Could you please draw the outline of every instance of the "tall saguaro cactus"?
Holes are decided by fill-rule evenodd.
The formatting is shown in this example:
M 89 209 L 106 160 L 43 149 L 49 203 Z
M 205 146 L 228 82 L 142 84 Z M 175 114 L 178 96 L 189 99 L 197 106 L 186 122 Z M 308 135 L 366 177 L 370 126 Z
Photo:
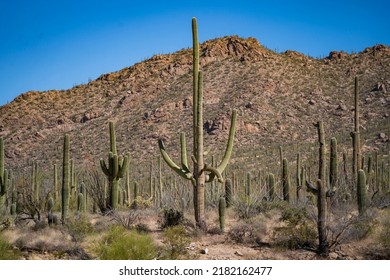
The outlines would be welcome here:
M 326 183 L 327 179 L 325 177 L 325 157 L 326 153 L 325 144 L 325 137 L 324 132 L 323 123 L 324 122 L 320 121 L 315 124 L 318 132 L 319 152 L 319 169 L 317 183 L 315 188 L 310 182 L 306 181 L 306 185 L 308 190 L 317 196 L 317 201 L 318 219 L 317 223 L 319 239 L 318 253 L 319 255 L 328 256 L 329 252 L 329 244 L 327 240 L 327 232 L 326 228 L 327 214 L 327 197 L 331 197 L 335 193 L 331 190 L 327 190 Z
M 108 203 L 108 208 L 112 210 L 117 209 L 118 205 L 118 189 L 120 180 L 124 175 L 127 169 L 128 163 L 128 156 L 123 157 L 117 155 L 116 140 L 115 128 L 113 122 L 109 122 L 110 144 L 110 150 L 108 160 L 108 166 L 103 159 L 100 160 L 100 164 L 103 172 L 107 177 L 109 184 L 110 197 Z
M 4 207 L 6 204 L 8 189 L 9 183 L 9 179 L 8 171 L 4 169 L 4 143 L 3 138 L 0 138 L 0 214 L 2 214 L 3 210 L 5 211 Z
M 351 134 L 353 145 L 353 167 L 354 183 L 355 187 L 357 185 L 358 173 L 361 168 L 361 149 L 360 142 L 359 115 L 360 117 L 359 112 L 360 111 L 359 106 L 359 86 L 358 79 L 359 78 L 355 77 L 354 98 L 354 130 Z
M 70 144 L 69 135 L 65 135 L 64 139 L 63 152 L 63 163 L 62 184 L 62 217 L 62 223 L 66 224 L 66 221 L 68 214 L 70 198 Z
M 220 182 L 223 182 L 222 173 L 228 164 L 232 152 L 234 139 L 236 118 L 237 112 L 233 109 L 231 120 L 231 124 L 228 141 L 224 156 L 220 164 L 215 167 L 209 165 L 204 162 L 203 131 L 203 76 L 199 69 L 199 49 L 197 23 L 196 19 L 192 18 L 192 25 L 193 49 L 193 148 L 192 159 L 194 163 L 193 172 L 190 171 L 187 159 L 186 150 L 186 141 L 184 131 L 181 135 L 181 166 L 177 165 L 169 156 L 166 151 L 163 142 L 159 138 L 159 147 L 163 158 L 170 168 L 171 168 L 182 177 L 191 181 L 194 189 L 194 214 L 197 227 L 206 231 L 205 204 L 205 182 L 211 182 L 217 177 Z

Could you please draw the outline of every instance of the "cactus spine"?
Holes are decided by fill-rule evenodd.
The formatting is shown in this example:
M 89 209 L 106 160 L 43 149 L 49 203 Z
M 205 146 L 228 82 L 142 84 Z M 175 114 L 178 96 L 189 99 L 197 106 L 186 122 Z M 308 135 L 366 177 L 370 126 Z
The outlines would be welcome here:
M 128 156 L 123 157 L 117 155 L 116 140 L 115 128 L 113 122 L 109 122 L 110 146 L 110 150 L 108 160 L 108 166 L 102 158 L 100 161 L 101 169 L 106 176 L 108 180 L 109 184 L 110 197 L 109 201 L 108 208 L 112 210 L 116 210 L 118 206 L 118 194 L 119 182 L 121 178 L 123 178 L 125 172 L 128 167 Z
M 365 214 L 366 210 L 366 176 L 364 170 L 360 169 L 358 173 L 357 190 L 357 194 L 358 208 L 359 216 L 363 216 Z
M 62 223 L 65 224 L 68 216 L 69 205 L 70 199 L 70 146 L 70 142 L 69 135 L 66 134 L 64 138 L 63 153 L 63 164 L 62 185 Z
M 190 171 L 187 161 L 185 139 L 185 134 L 181 133 L 181 167 L 173 162 L 165 150 L 162 140 L 159 138 L 159 148 L 164 160 L 168 165 L 171 168 L 182 177 L 192 182 L 194 193 L 194 214 L 197 227 L 205 231 L 207 228 L 205 214 L 205 182 L 212 182 L 216 177 L 221 182 L 223 182 L 222 174 L 228 164 L 232 152 L 235 132 L 236 110 L 233 110 L 232 115 L 231 124 L 228 141 L 224 156 L 220 164 L 216 168 L 204 163 L 203 130 L 203 76 L 199 69 L 199 49 L 197 23 L 196 19 L 192 18 L 193 50 L 193 154 L 192 158 L 194 163 L 193 172 Z

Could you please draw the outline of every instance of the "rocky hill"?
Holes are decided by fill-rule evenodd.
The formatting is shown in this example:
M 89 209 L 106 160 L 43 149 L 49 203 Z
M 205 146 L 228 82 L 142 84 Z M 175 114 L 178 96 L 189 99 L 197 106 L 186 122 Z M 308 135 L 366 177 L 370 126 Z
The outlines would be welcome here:
M 287 148 L 303 149 L 316 141 L 316 132 L 311 123 L 323 119 L 327 136 L 337 136 L 341 142 L 349 143 L 349 133 L 353 128 L 353 101 L 354 77 L 358 75 L 360 83 L 361 121 L 363 136 L 363 148 L 367 151 L 379 149 L 389 152 L 390 118 L 390 47 L 382 45 L 370 47 L 358 53 L 331 52 L 327 58 L 315 59 L 294 51 L 276 53 L 264 47 L 254 38 L 243 39 L 234 36 L 205 41 L 201 46 L 201 68 L 204 73 L 205 146 L 212 155 L 224 150 L 230 122 L 231 108 L 237 108 L 239 113 L 233 161 L 238 162 L 273 152 L 280 144 Z M 108 122 L 113 120 L 116 124 L 118 147 L 120 152 L 130 151 L 133 163 L 142 162 L 158 155 L 157 138 L 163 138 L 170 153 L 178 150 L 180 131 L 186 131 L 189 145 L 191 141 L 192 58 L 190 49 L 185 49 L 169 55 L 158 55 L 119 71 L 102 75 L 94 81 L 65 90 L 52 90 L 44 92 L 28 92 L 19 96 L 12 102 L 0 108 L 0 135 L 5 141 L 6 166 L 24 168 L 30 167 L 33 160 L 38 160 L 43 167 L 50 168 L 54 162 L 61 162 L 63 135 L 67 132 L 71 138 L 71 152 L 78 165 L 96 164 L 98 159 L 107 155 L 109 145 Z

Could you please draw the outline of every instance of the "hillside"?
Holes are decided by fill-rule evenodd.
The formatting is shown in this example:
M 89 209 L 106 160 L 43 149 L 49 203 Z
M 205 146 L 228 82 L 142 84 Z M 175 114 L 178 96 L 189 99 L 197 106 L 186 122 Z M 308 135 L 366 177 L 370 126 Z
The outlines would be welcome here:
M 317 135 L 312 123 L 323 119 L 327 136 L 337 136 L 341 142 L 349 143 L 349 133 L 353 127 L 353 99 L 354 77 L 358 75 L 360 82 L 361 118 L 364 152 L 380 149 L 388 152 L 390 145 L 390 48 L 381 44 L 370 47 L 358 53 L 331 52 L 327 58 L 315 59 L 294 51 L 276 53 L 262 46 L 253 38 L 244 39 L 234 36 L 205 41 L 201 46 L 201 66 L 205 79 L 204 90 L 205 128 L 207 132 L 204 146 L 213 154 L 224 149 L 230 123 L 229 116 L 232 108 L 237 108 L 239 113 L 233 163 L 245 161 L 250 164 L 256 156 L 276 154 L 278 145 L 305 150 L 303 143 L 315 143 Z M 189 144 L 191 139 L 192 59 L 190 48 L 167 55 L 156 55 L 144 61 L 116 72 L 105 74 L 87 84 L 76 86 L 68 90 L 24 93 L 8 104 L 0 107 L 0 135 L 5 141 L 6 166 L 14 168 L 30 168 L 32 160 L 38 160 L 43 168 L 50 169 L 53 163 L 61 161 L 63 134 L 68 133 L 71 138 L 71 152 L 78 165 L 96 164 L 98 159 L 107 156 L 108 146 L 108 120 L 116 122 L 118 147 L 121 152 L 130 151 L 133 163 L 138 163 L 156 157 L 158 153 L 157 138 L 163 138 L 169 151 L 177 151 L 180 131 L 186 131 Z

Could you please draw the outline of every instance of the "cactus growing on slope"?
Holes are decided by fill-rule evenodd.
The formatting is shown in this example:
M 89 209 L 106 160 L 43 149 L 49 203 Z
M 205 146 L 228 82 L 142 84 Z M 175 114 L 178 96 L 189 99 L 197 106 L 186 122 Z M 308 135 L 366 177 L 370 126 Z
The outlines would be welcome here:
M 62 223 L 65 224 L 68 216 L 69 205 L 70 199 L 70 146 L 70 142 L 69 135 L 65 135 L 64 139 L 63 150 L 63 164 L 62 185 L 62 205 L 61 209 L 62 213 Z
M 220 164 L 216 167 L 212 167 L 204 162 L 203 131 L 203 76 L 199 69 L 199 48 L 197 26 L 197 21 L 193 17 L 192 22 L 193 48 L 193 152 L 192 159 L 194 164 L 192 173 L 187 162 L 185 133 L 181 133 L 181 167 L 172 161 L 167 153 L 161 139 L 159 139 L 159 148 L 165 162 L 177 173 L 182 177 L 191 181 L 194 189 L 194 214 L 197 227 L 206 231 L 205 204 L 205 182 L 211 182 L 217 177 L 219 181 L 223 182 L 222 173 L 229 162 L 233 147 L 236 117 L 236 110 L 233 109 L 227 147 L 223 158 Z
M 128 156 L 123 157 L 117 155 L 116 141 L 115 128 L 113 122 L 109 122 L 110 144 L 110 150 L 108 160 L 108 166 L 102 158 L 100 161 L 100 165 L 103 172 L 106 176 L 108 180 L 109 184 L 110 197 L 107 205 L 109 209 L 114 210 L 118 207 L 118 192 L 119 182 L 121 178 L 123 178 L 128 166 Z

